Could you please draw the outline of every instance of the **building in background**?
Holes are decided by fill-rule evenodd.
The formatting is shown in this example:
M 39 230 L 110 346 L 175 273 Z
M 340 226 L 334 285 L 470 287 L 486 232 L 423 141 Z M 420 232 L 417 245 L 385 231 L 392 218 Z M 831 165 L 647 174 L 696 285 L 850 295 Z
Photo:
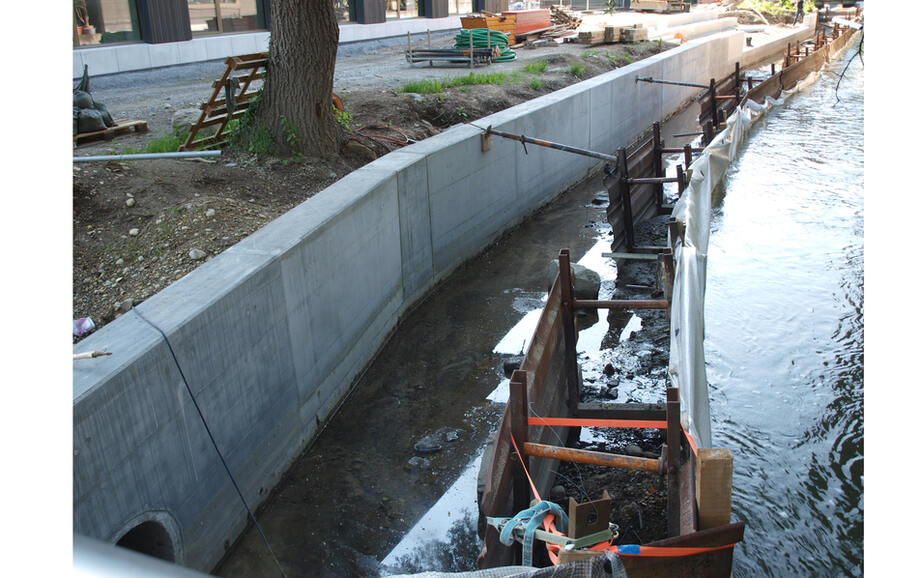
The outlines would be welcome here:
M 121 43 L 156 43 L 182 41 L 204 36 L 262 31 L 269 31 L 269 0 L 74 0 L 73 46 L 79 48 Z M 382 23 L 390 19 L 403 19 L 424 17 L 435 18 L 464 14 L 486 9 L 486 4 L 498 12 L 507 8 L 495 0 L 332 0 L 340 23 L 371 24 Z
M 270 0 L 73 0 L 73 78 L 82 76 L 84 65 L 88 66 L 91 75 L 105 74 L 225 58 L 233 55 L 264 51 L 268 48 L 268 37 L 271 30 Z M 509 9 L 507 0 L 332 0 L 340 23 L 340 43 L 400 36 L 460 28 L 460 15 L 483 10 L 498 12 Z

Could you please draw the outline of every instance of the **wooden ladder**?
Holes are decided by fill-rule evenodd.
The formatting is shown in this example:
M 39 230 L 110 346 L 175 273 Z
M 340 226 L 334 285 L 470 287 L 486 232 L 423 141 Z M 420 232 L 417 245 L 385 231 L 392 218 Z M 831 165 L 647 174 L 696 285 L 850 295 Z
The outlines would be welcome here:
M 213 91 L 208 101 L 201 106 L 202 111 L 197 122 L 191 126 L 189 134 L 184 144 L 180 147 L 180 151 L 185 151 L 222 145 L 226 142 L 226 129 L 229 122 L 243 116 L 259 91 L 253 87 L 254 81 L 265 79 L 268 53 L 263 52 L 230 57 L 225 60 L 226 68 L 220 79 L 213 82 Z M 218 126 L 215 134 L 195 140 L 198 134 L 203 128 Z M 239 70 L 243 74 L 236 74 Z

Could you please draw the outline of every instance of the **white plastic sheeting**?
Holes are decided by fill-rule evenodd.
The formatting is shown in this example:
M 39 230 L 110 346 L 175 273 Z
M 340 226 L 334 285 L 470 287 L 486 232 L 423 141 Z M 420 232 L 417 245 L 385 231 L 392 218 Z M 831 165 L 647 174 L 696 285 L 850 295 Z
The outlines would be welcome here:
M 675 206 L 672 214 L 685 229 L 684 244 L 673 239 L 673 250 L 677 261 L 671 315 L 669 374 L 671 385 L 679 389 L 682 412 L 682 424 L 691 435 L 698 448 L 711 448 L 709 396 L 703 348 L 705 334 L 704 312 L 707 258 L 711 211 L 711 194 L 736 156 L 753 123 L 774 106 L 781 105 L 787 97 L 814 82 L 819 74 L 811 73 L 791 90 L 783 92 L 778 100 L 767 98 L 764 105 L 747 101 L 733 113 L 727 121 L 727 127 L 717 135 L 690 167 L 691 174 L 687 188 Z

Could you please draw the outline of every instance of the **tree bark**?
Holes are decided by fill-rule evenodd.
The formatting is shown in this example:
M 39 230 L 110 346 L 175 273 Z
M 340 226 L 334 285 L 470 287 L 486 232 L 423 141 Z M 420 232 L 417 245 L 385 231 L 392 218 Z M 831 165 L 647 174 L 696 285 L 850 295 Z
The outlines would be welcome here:
M 332 0 L 273 0 L 270 5 L 271 34 L 267 77 L 257 119 L 272 131 L 279 151 L 317 156 L 328 156 L 338 151 L 341 128 L 334 117 L 332 100 L 333 78 L 339 34 L 338 25 Z

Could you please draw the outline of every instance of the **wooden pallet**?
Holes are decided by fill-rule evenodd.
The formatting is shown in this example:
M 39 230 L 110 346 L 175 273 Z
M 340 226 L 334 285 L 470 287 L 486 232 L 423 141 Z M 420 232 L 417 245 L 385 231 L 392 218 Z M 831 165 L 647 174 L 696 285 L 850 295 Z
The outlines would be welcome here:
M 506 33 L 510 44 L 515 43 L 515 29 L 516 23 L 515 16 L 498 16 L 472 15 L 461 18 L 462 29 L 472 29 L 487 28 Z
M 102 130 L 85 133 L 79 133 L 73 137 L 74 142 L 78 144 L 91 141 L 102 140 L 110 140 L 116 137 L 133 132 L 138 133 L 150 131 L 145 120 L 123 120 L 121 121 L 116 121 L 116 126 L 107 128 Z
M 230 57 L 225 60 L 226 68 L 221 78 L 212 84 L 213 91 L 208 101 L 201 106 L 202 111 L 197 122 L 191 126 L 186 142 L 180 147 L 180 151 L 187 151 L 216 146 L 224 144 L 226 137 L 225 129 L 231 120 L 241 118 L 258 92 L 253 83 L 266 77 L 267 52 Z M 198 134 L 203 128 L 217 126 L 216 132 L 212 135 L 197 139 Z M 230 96 L 231 103 L 227 103 Z

